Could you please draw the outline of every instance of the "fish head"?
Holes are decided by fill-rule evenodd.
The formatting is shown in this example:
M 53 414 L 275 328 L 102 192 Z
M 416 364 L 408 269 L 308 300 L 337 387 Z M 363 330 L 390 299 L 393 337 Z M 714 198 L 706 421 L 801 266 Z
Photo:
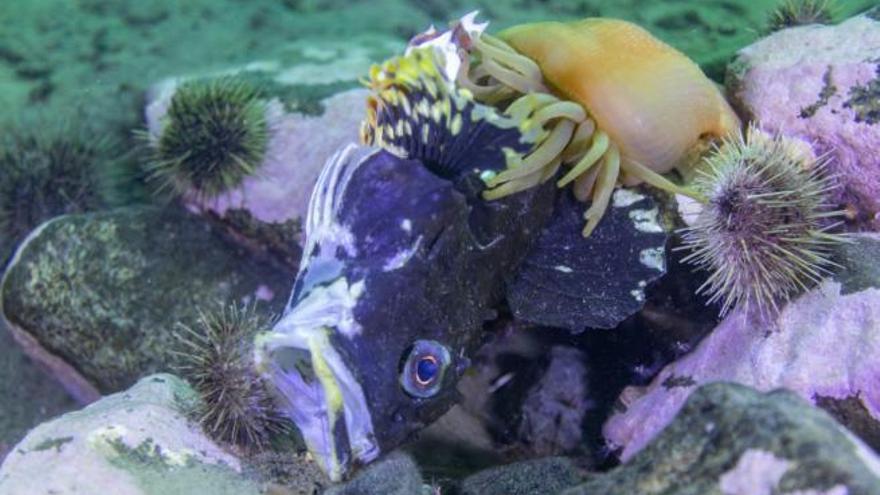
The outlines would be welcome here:
M 448 410 L 457 398 L 456 383 L 468 365 L 468 356 L 480 341 L 483 322 L 496 317 L 493 308 L 502 297 L 500 273 L 516 265 L 517 252 L 534 229 L 522 223 L 538 210 L 527 208 L 528 197 L 485 205 L 475 188 L 471 194 L 466 181 L 454 181 L 434 173 L 422 161 L 402 158 L 379 148 L 351 145 L 338 153 L 326 164 L 310 202 L 303 259 L 286 312 L 272 330 L 256 337 L 256 367 L 277 394 L 280 412 L 296 424 L 314 457 L 332 479 L 339 479 L 354 465 L 365 464 L 402 443 Z

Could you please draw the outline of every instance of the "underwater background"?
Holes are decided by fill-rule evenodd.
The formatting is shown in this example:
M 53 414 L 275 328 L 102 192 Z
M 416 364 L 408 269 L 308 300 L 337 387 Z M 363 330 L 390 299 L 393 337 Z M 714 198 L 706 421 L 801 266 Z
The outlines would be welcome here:
M 321 471 L 295 431 L 265 410 L 272 399 L 257 386 L 250 345 L 256 332 L 268 330 L 284 310 L 303 254 L 305 214 L 311 189 L 325 161 L 346 142 L 355 140 L 364 116 L 371 66 L 403 52 L 408 41 L 432 24 L 440 28 L 476 9 L 491 32 L 534 21 L 608 17 L 632 21 L 692 59 L 714 83 L 734 93 L 743 63 L 775 65 L 763 58 L 738 59 L 738 52 L 769 36 L 779 0 L 348 0 L 32 0 L 0 1 L 0 265 L 0 460 L 0 494 L 75 493 L 189 494 L 316 493 L 564 493 L 880 494 L 880 444 L 880 301 L 880 239 L 861 237 L 834 256 L 843 290 L 822 300 L 817 290 L 792 300 L 780 329 L 769 331 L 738 313 L 724 320 L 697 290 L 704 281 L 660 238 L 663 273 L 636 288 L 640 305 L 605 329 L 574 334 L 550 329 L 536 336 L 508 314 L 490 325 L 459 387 L 467 402 L 441 418 L 413 443 L 370 466 L 347 484 L 334 484 Z M 191 150 L 215 138 L 183 121 L 178 142 L 158 144 L 176 91 L 190 80 L 210 80 L 200 98 L 225 97 L 243 116 L 272 98 L 267 120 L 240 149 L 241 169 L 216 180 L 193 171 L 183 179 L 163 172 L 194 155 Z M 879 87 L 872 69 L 880 58 L 873 31 L 858 29 L 851 40 L 863 64 L 842 82 L 819 77 L 814 106 L 797 109 L 811 117 L 844 92 L 860 126 L 880 121 Z M 853 210 L 845 230 L 871 233 L 880 227 L 876 210 L 860 209 L 862 196 L 878 191 L 873 182 L 834 203 Z M 219 382 L 242 396 L 240 424 L 201 403 Z M 876 6 L 875 1 L 841 0 L 832 4 L 828 29 Z M 682 219 L 668 197 L 644 194 L 661 207 L 662 232 L 672 238 Z M 872 126 L 842 136 L 858 156 L 880 142 Z M 261 174 L 252 163 L 263 163 L 268 179 L 221 196 L 242 183 L 242 176 Z M 744 384 L 727 388 L 707 386 L 679 412 L 692 388 L 718 380 Z M 733 106 L 745 123 L 762 112 L 742 102 Z M 597 268 L 620 274 L 630 268 L 617 258 Z M 749 339 L 742 327 L 761 327 L 761 345 Z M 810 43 L 791 48 L 809 65 Z M 730 356 L 745 348 L 753 350 L 746 365 Z M 193 362 L 192 354 L 215 365 L 209 373 Z M 649 441 L 677 415 L 688 417 Z M 810 77 L 795 71 L 782 85 Z M 820 59 L 830 75 L 834 57 Z M 755 390 L 793 389 L 796 395 Z M 842 315 L 839 323 L 827 323 L 829 313 Z M 855 167 L 840 174 L 868 176 Z M 497 467 L 523 461 L 508 472 Z M 815 351 L 839 346 L 839 354 Z

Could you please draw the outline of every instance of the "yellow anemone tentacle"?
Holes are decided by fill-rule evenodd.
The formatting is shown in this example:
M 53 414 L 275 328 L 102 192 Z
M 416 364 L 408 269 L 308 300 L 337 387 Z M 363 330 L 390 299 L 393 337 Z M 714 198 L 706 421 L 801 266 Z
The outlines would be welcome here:
M 531 174 L 513 181 L 507 182 L 493 189 L 487 190 L 483 192 L 484 199 L 489 200 L 499 199 L 506 196 L 529 189 L 549 179 L 558 169 L 561 163 L 560 157 L 556 157 L 551 162 L 546 165 L 546 168 L 537 170 Z
M 596 130 L 595 122 L 591 118 L 586 118 L 578 124 L 576 129 L 569 144 L 562 152 L 562 159 L 563 163 L 573 163 L 579 161 L 587 152 L 591 141 Z
M 519 97 L 505 109 L 505 113 L 512 118 L 518 120 L 524 120 L 540 109 L 544 107 L 560 101 L 559 98 L 547 93 L 530 93 Z
M 557 186 L 561 188 L 565 186 L 579 176 L 586 172 L 608 151 L 610 144 L 610 139 L 607 134 L 600 130 L 595 133 L 593 143 L 589 150 L 574 167 L 570 170 L 557 182 Z
M 575 126 L 572 121 L 563 120 L 556 125 L 545 140 L 515 168 L 509 168 L 489 180 L 487 186 L 494 187 L 502 183 L 519 179 L 542 170 L 556 158 L 558 157 L 570 140 Z
M 578 177 L 574 182 L 572 191 L 575 197 L 578 201 L 585 202 L 592 196 L 592 192 L 599 172 L 600 167 L 596 167 Z
M 633 160 L 623 160 L 621 167 L 623 171 L 631 175 L 640 179 L 644 182 L 665 191 L 675 194 L 681 194 L 692 198 L 702 203 L 706 203 L 708 200 L 705 196 L 694 190 L 676 184 L 645 166 Z
M 482 65 L 491 76 L 507 86 L 521 93 L 527 93 L 541 91 L 542 88 L 540 83 L 521 74 L 513 70 L 503 67 L 492 59 L 487 59 L 482 62 Z
M 473 40 L 474 47 L 482 53 L 485 61 L 490 60 L 497 61 L 498 64 L 502 64 L 519 73 L 526 78 L 539 82 L 543 79 L 541 71 L 538 65 L 532 59 L 520 54 L 507 44 L 487 34 L 483 34 Z
M 543 124 L 555 118 L 565 118 L 577 122 L 583 122 L 586 118 L 586 113 L 581 105 L 568 101 L 560 101 L 543 107 L 534 113 L 533 120 L 539 124 Z
M 613 192 L 616 185 L 620 167 L 620 153 L 615 145 L 611 145 L 605 157 L 599 177 L 595 188 L 591 205 L 584 214 L 584 218 L 587 222 L 583 232 L 583 237 L 588 237 L 596 227 L 603 216 L 606 210 Z

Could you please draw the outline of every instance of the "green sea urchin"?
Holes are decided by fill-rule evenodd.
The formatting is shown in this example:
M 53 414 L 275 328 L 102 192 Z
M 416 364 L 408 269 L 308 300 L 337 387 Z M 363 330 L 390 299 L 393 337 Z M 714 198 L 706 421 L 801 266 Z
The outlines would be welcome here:
M 38 119 L 5 126 L 0 133 L 0 238 L 0 267 L 4 264 L 13 246 L 31 230 L 42 222 L 58 215 L 88 211 L 107 206 L 114 196 L 115 181 L 114 170 L 120 156 L 113 141 L 90 129 L 67 121 L 49 124 Z
M 197 328 L 181 325 L 177 335 L 181 346 L 175 353 L 179 358 L 178 370 L 200 394 L 203 403 L 197 413 L 200 424 L 215 439 L 251 450 L 261 450 L 267 447 L 272 434 L 283 431 L 283 423 L 273 411 L 272 399 L 252 367 L 252 343 L 254 334 L 267 327 L 268 321 L 256 313 L 254 307 L 242 307 L 230 306 L 213 313 L 201 312 Z
M 785 0 L 772 10 L 769 16 L 766 32 L 770 33 L 791 27 L 813 24 L 829 24 L 833 21 L 834 0 Z
M 269 126 L 266 117 L 266 105 L 258 88 L 240 77 L 222 77 L 214 79 L 193 81 L 182 84 L 173 95 L 158 136 L 148 136 L 152 154 L 145 167 L 149 179 L 157 183 L 159 191 L 169 191 L 176 194 L 193 193 L 202 197 L 211 198 L 235 186 L 258 169 L 264 157 L 268 139 Z
M 829 204 L 826 193 L 834 187 L 826 174 L 825 161 L 807 158 L 782 136 L 771 137 L 751 126 L 745 137 L 726 141 L 706 160 L 706 168 L 695 181 L 695 187 L 709 198 L 693 224 L 682 231 L 683 248 L 693 251 L 682 260 L 709 272 L 708 280 L 700 287 L 699 292 L 710 296 L 709 303 L 722 302 L 721 315 L 736 305 L 756 306 L 761 313 L 777 309 L 779 303 L 814 284 L 829 272 L 833 246 L 845 238 L 829 231 L 839 224 L 833 219 L 843 214 Z

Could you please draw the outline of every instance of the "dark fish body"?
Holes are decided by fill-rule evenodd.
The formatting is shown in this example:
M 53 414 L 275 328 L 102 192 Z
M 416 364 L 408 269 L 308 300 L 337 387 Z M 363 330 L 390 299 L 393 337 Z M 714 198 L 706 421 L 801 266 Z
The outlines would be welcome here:
M 592 326 L 609 328 L 641 307 L 645 285 L 661 275 L 665 232 L 656 225 L 657 209 L 649 198 L 633 193 L 615 205 L 588 242 L 580 235 L 581 209 L 567 191 L 558 190 L 552 180 L 500 200 L 484 201 L 485 177 L 505 168 L 510 154 L 526 154 L 534 144 L 513 120 L 491 107 L 482 106 L 444 82 L 417 52 L 412 60 L 386 69 L 390 72 L 410 70 L 404 86 L 382 85 L 372 103 L 365 140 L 380 147 L 350 145 L 328 161 L 315 187 L 308 211 L 303 259 L 286 312 L 273 330 L 257 337 L 255 358 L 259 371 L 277 393 L 279 410 L 297 425 L 314 457 L 333 480 L 341 478 L 353 465 L 364 464 L 393 449 L 448 410 L 457 398 L 456 384 L 483 338 L 483 328 L 506 303 L 516 317 L 532 323 L 562 327 L 578 332 Z

